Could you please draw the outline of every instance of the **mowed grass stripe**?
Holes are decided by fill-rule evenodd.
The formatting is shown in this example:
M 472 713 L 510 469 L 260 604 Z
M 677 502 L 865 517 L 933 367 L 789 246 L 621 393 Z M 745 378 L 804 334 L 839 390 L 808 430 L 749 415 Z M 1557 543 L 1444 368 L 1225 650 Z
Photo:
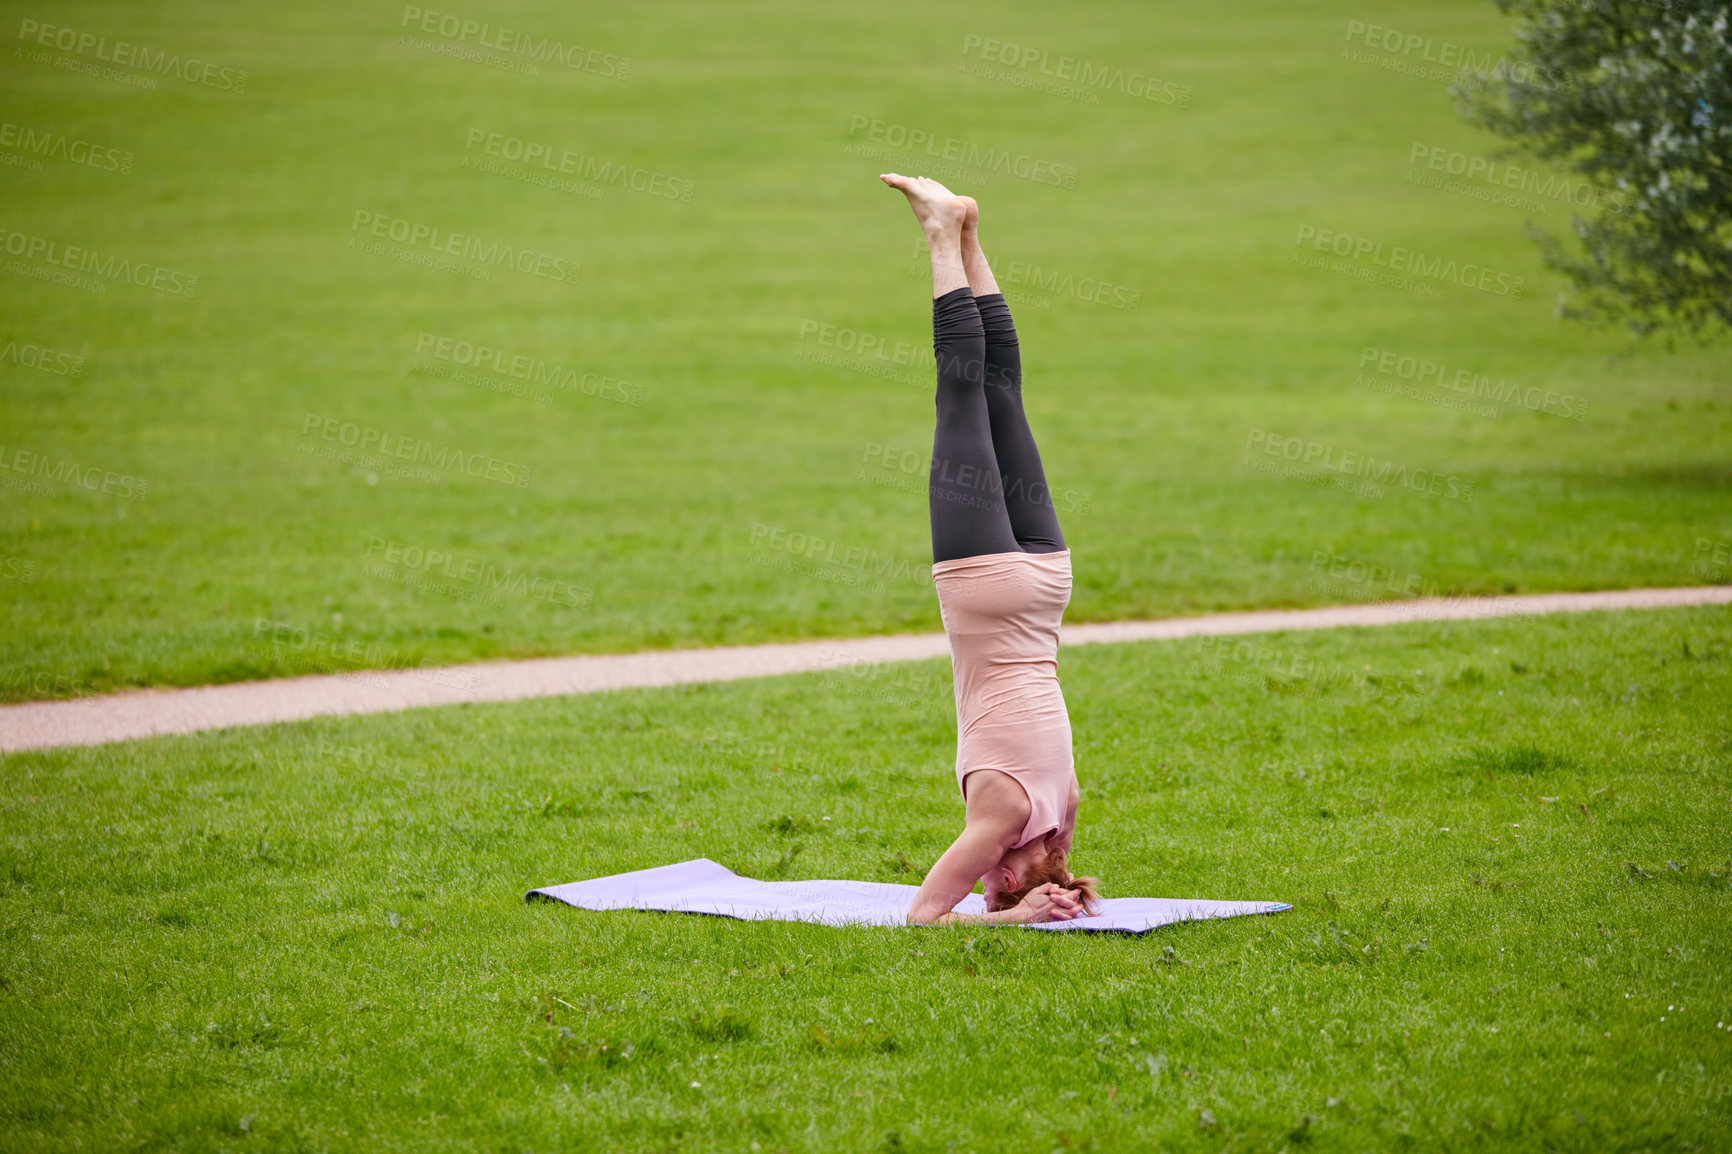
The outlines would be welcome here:
M 55 17 L 63 24 L 248 70 L 244 94 L 174 80 L 149 93 L 20 58 L 0 78 L 13 122 L 131 151 L 129 175 L 61 163 L 2 171 L 14 230 L 199 275 L 192 299 L 116 283 L 99 296 L 17 275 L 0 276 L 6 338 L 83 355 L 78 378 L 0 360 L 5 453 L 147 482 L 142 501 L 64 481 L 0 491 L 0 697 L 14 700 L 379 667 L 936 630 L 919 462 L 930 443 L 931 395 L 916 362 L 930 327 L 906 209 L 872 177 L 927 156 L 861 154 L 908 130 L 1075 170 L 1074 188 L 989 174 L 966 188 L 986 205 L 988 248 L 1017 293 L 1031 415 L 1080 565 L 1072 620 L 1104 621 L 1354 600 L 1318 581 L 1317 554 L 1380 567 L 1436 591 L 1484 594 L 1725 582 L 1727 570 L 1727 351 L 1645 347 L 1562 323 L 1518 210 L 1408 183 L 1415 144 L 1479 156 L 1492 142 L 1458 121 L 1444 87 L 1343 58 L 1349 19 L 1321 3 L 1256 3 L 1230 28 L 1205 4 L 1109 5 L 1086 27 L 1034 10 L 939 14 L 919 5 L 572 8 L 525 2 L 495 22 L 632 60 L 628 79 L 563 68 L 528 77 L 399 44 L 404 11 L 313 3 L 262 15 L 180 0 L 142 12 L 100 1 Z M 1441 283 L 1426 297 L 1295 263 L 1302 229 L 1333 230 L 1526 278 L 1521 300 Z M 582 263 L 575 285 L 496 268 L 487 283 L 349 249 L 358 211 Z M 1185 108 L 1104 91 L 1094 105 L 958 71 L 970 36 L 999 39 L 1190 87 Z M 599 183 L 600 199 L 477 169 L 476 129 L 689 186 L 690 201 Z M 1405 2 L 1379 11 L 1384 25 L 1497 53 L 1512 37 L 1493 8 Z M 1518 390 L 1490 416 L 1448 407 L 1456 392 L 1377 370 L 1382 351 Z M 1474 486 L 1470 502 L 1398 483 L 1347 491 L 1314 465 L 1350 454 Z M 426 333 L 573 372 L 568 389 L 464 368 L 421 347 Z M 524 487 L 323 439 L 344 425 L 528 478 Z M 835 353 L 858 337 L 914 351 L 905 363 Z M 1080 285 L 1102 282 L 1139 295 L 1136 310 L 1090 303 Z M 1295 479 L 1247 463 L 1287 465 L 1271 436 L 1312 455 Z M 384 563 L 405 548 L 450 558 L 451 572 Z M 816 556 L 765 547 L 771 533 L 835 544 Z M 279 629 L 325 637 L 312 652 L 270 643 Z M 877 558 L 870 575 L 832 556 Z

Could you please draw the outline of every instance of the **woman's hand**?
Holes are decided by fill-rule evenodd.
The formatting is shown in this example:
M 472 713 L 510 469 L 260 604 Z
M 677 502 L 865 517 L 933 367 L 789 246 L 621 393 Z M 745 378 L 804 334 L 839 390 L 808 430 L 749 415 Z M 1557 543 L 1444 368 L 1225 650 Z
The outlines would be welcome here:
M 1015 909 L 1023 916 L 1021 920 L 1028 923 L 1059 921 L 1067 921 L 1083 915 L 1078 891 L 1067 889 L 1056 883 L 1047 883 L 1029 892 Z

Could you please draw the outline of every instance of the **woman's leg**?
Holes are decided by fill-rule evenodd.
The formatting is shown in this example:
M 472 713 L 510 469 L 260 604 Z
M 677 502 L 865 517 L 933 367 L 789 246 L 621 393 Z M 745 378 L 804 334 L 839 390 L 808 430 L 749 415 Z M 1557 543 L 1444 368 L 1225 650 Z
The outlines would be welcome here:
M 963 266 L 983 324 L 985 363 L 985 395 L 997 465 L 1003 484 L 1006 513 L 1017 543 L 1028 553 L 1060 552 L 1065 546 L 1040 456 L 1023 409 L 1020 351 L 1010 311 L 978 242 L 978 209 L 972 198 L 963 197 L 968 210 L 961 237 Z
M 934 276 L 933 327 L 937 376 L 936 423 L 929 481 L 929 502 L 934 562 L 1020 550 L 1006 511 L 985 388 L 986 366 L 985 333 L 962 262 L 961 235 L 966 210 L 963 202 L 935 181 L 887 174 L 880 179 L 906 194 L 928 240 Z

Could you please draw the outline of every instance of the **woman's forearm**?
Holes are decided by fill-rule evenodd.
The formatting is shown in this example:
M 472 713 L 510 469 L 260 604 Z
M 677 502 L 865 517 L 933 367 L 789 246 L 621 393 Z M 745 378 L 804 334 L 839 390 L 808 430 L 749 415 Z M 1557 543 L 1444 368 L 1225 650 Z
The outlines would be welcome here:
M 1018 924 L 1026 920 L 1026 911 L 1019 908 L 1014 908 L 982 914 L 966 914 L 953 911 L 940 918 L 936 924 L 943 925 L 989 925 Z
M 997 915 L 957 915 L 953 910 L 974 888 L 976 884 L 999 859 L 1008 845 L 1009 822 L 991 823 L 978 820 L 968 825 L 926 874 L 912 903 L 907 919 L 910 924 L 925 925 L 952 923 L 965 920 L 977 924 L 996 924 L 1015 919 Z
M 908 918 L 909 924 L 917 926 L 940 925 L 991 925 L 1016 924 L 1025 920 L 1026 911 L 1019 908 L 1014 908 L 984 914 L 962 913 L 951 911 L 932 917 L 919 918 L 911 911 Z

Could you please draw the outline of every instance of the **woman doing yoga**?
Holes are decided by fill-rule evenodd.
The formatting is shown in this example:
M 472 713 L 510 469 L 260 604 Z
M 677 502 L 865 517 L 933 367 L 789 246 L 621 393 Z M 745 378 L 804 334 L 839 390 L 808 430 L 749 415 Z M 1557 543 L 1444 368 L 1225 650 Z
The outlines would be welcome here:
M 1071 593 L 1071 564 L 1022 404 L 1020 354 L 1010 312 L 978 244 L 978 205 L 930 179 L 884 174 L 880 179 L 905 194 L 928 241 L 933 273 L 933 331 L 937 373 L 936 428 L 929 480 L 934 582 L 953 661 L 958 732 L 956 772 L 965 807 L 965 828 L 926 875 L 907 918 L 913 924 L 1020 923 L 1067 920 L 1093 911 L 1095 878 L 1074 878 L 1067 869 L 1078 798 L 1068 715 L 1056 671 L 1059 624 Z M 953 908 L 982 881 L 989 913 L 959 915 Z

